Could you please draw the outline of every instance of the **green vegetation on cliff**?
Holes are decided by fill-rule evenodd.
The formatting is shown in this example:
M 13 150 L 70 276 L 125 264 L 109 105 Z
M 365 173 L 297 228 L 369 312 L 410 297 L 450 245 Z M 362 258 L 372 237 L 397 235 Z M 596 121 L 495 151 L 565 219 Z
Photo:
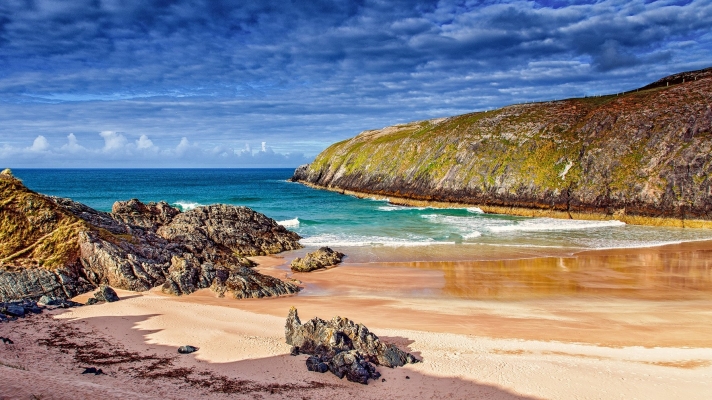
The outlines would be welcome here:
M 554 216 L 603 218 L 612 216 L 635 223 L 660 223 L 684 226 L 706 226 L 712 215 L 712 68 L 670 76 L 639 90 L 617 95 L 508 106 L 501 109 L 427 121 L 422 121 L 363 132 L 354 138 L 334 144 L 318 155 L 312 164 L 297 170 L 294 179 L 322 187 L 422 201 L 453 202 L 480 205 L 493 211 L 526 214 L 526 210 L 549 210 Z
M 22 182 L 12 176 L 9 170 L 5 170 L 0 175 L 0 264 L 7 266 L 24 267 L 38 266 L 50 269 L 61 267 L 75 263 L 79 256 L 78 233 L 90 229 L 87 223 L 63 210 L 56 204 L 46 197 L 33 192 L 25 187 Z

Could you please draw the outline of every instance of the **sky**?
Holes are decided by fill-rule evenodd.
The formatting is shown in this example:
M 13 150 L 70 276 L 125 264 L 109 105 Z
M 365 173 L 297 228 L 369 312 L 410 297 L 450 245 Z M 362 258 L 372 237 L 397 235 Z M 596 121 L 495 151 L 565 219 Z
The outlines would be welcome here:
M 579 1 L 494 1 L 270 0 L 256 1 L 184 0 L 1 0 L 0 5 L 0 167 L 76 168 L 81 167 L 292 167 L 311 161 L 323 148 L 368 129 L 501 107 L 509 104 L 621 92 L 639 87 L 672 73 L 712 67 L 712 1 Z

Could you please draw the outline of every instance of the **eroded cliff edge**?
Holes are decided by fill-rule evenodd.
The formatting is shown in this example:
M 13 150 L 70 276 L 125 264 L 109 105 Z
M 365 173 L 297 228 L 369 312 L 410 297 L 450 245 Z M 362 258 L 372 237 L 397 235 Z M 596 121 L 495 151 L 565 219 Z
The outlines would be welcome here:
M 480 206 L 485 212 L 522 215 L 593 219 L 612 218 L 637 224 L 712 228 L 712 68 L 669 76 L 638 90 L 614 95 L 510 106 L 495 110 L 400 125 L 364 132 L 353 138 L 334 144 L 318 155 L 312 163 L 298 168 L 292 179 L 317 187 L 360 195 L 389 197 L 392 202 L 401 204 L 454 203 Z
M 7 170 L 0 173 L 0 300 L 35 299 L 45 295 L 69 298 L 91 290 L 102 284 L 134 291 L 143 291 L 161 285 L 163 292 L 171 294 L 188 294 L 202 288 L 210 288 L 220 295 L 230 294 L 237 298 L 275 296 L 296 293 L 298 288 L 295 284 L 258 273 L 251 268 L 254 264 L 246 256 L 263 255 L 299 248 L 299 236 L 267 217 L 245 207 L 213 205 L 182 212 L 164 202 L 144 204 L 136 199 L 115 203 L 111 213 L 101 212 L 73 200 L 46 196 L 29 190 Z

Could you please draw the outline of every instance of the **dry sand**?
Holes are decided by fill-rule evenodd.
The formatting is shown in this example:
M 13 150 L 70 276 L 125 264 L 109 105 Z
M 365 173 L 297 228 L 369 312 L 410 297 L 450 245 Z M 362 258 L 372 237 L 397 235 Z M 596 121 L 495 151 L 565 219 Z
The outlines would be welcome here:
M 583 253 L 574 256 L 475 262 L 349 264 L 309 274 L 292 274 L 284 264 L 299 251 L 280 257 L 258 257 L 260 271 L 281 277 L 290 276 L 302 280 L 305 289 L 297 296 L 257 300 L 219 299 L 206 289 L 185 297 L 166 296 L 156 290 L 140 293 L 118 291 L 121 302 L 51 312 L 0 325 L 0 336 L 13 338 L 15 345 L 0 344 L 0 398 L 24 399 L 131 398 L 334 398 L 350 396 L 400 399 L 425 398 L 678 399 L 706 399 L 712 397 L 712 246 L 709 242 L 656 248 Z M 297 306 L 303 321 L 316 315 L 326 319 L 338 314 L 366 324 L 374 333 L 423 359 L 422 363 L 394 369 L 378 367 L 386 382 L 377 381 L 365 386 L 305 370 L 305 356 L 290 357 L 283 333 L 286 314 L 291 305 Z M 177 355 L 176 348 L 187 343 L 200 349 L 191 355 Z M 101 367 L 106 375 L 82 375 L 83 367 Z

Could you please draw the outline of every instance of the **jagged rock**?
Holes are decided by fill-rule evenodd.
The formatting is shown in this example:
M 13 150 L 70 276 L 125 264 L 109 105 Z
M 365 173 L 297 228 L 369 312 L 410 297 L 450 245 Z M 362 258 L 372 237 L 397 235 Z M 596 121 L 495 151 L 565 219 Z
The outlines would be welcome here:
M 366 385 L 369 379 L 376 379 L 380 378 L 381 374 L 377 372 L 375 366 L 370 362 L 357 350 L 351 350 L 349 351 L 343 351 L 336 354 L 331 359 L 328 364 L 329 370 L 335 375 L 340 378 L 346 377 L 348 381 L 357 382 Z
M 114 204 L 113 213 L 101 212 L 69 199 L 45 196 L 28 190 L 20 181 L 8 174 L 0 174 L 0 194 L 6 201 L 0 211 L 0 232 L 6 235 L 0 245 L 0 301 L 16 299 L 38 299 L 44 296 L 67 299 L 92 290 L 101 285 L 141 292 L 163 284 L 165 293 L 187 294 L 201 288 L 211 288 L 222 295 L 230 291 L 235 298 L 262 297 L 296 293 L 299 289 L 297 285 L 259 274 L 251 269 L 254 263 L 244 257 L 250 255 L 261 255 L 299 248 L 299 237 L 265 216 L 247 208 L 222 205 L 202 207 L 183 213 L 164 202 L 144 204 L 135 199 Z
M 185 345 L 178 348 L 178 353 L 183 354 L 189 354 L 194 352 L 198 350 L 199 349 L 195 347 L 190 345 Z
M 340 263 L 345 255 L 342 253 L 335 251 L 328 247 L 322 247 L 316 251 L 309 253 L 303 258 L 295 258 L 291 263 L 291 269 L 296 272 L 309 272 L 318 269 L 324 268 Z
M 115 302 L 120 300 L 116 292 L 110 287 L 106 285 L 101 285 L 98 291 L 94 293 L 94 298 L 99 301 Z
M 219 204 L 201 207 L 179 214 L 168 224 L 158 229 L 158 234 L 168 240 L 180 242 L 194 254 L 199 254 L 211 261 L 220 248 L 229 249 L 232 253 L 242 256 L 254 256 L 271 254 L 283 251 L 296 249 L 301 247 L 298 243 L 299 236 L 278 224 L 274 220 L 247 208 Z
M 94 297 L 90 297 L 86 302 L 86 305 L 94 305 L 100 303 L 100 301 Z
M 286 343 L 296 347 L 298 353 L 309 354 L 313 356 L 306 366 L 312 370 L 317 370 L 319 362 L 328 365 L 330 371 L 341 378 L 346 376 L 348 380 L 361 383 L 366 383 L 368 379 L 377 379 L 380 375 L 371 363 L 391 368 L 419 362 L 414 356 L 399 349 L 395 345 L 382 343 L 377 336 L 369 331 L 364 325 L 355 323 L 345 318 L 335 317 L 329 322 L 316 317 L 302 324 L 298 316 L 297 309 L 292 307 L 289 312 L 285 327 L 285 333 Z
M 116 219 L 131 225 L 137 226 L 154 231 L 160 226 L 170 223 L 173 218 L 181 212 L 178 208 L 170 206 L 167 202 L 163 201 L 157 203 L 151 202 L 145 204 L 137 199 L 131 199 L 127 201 L 118 201 L 113 204 L 112 209 L 112 216 Z

